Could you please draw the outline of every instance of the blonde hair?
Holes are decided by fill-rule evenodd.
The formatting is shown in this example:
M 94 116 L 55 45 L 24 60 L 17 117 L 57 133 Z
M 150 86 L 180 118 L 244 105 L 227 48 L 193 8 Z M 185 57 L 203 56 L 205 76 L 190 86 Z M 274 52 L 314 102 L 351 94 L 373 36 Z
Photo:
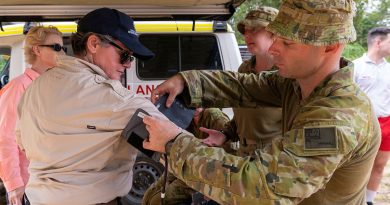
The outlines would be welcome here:
M 62 37 L 62 34 L 56 27 L 52 26 L 45 27 L 43 26 L 37 26 L 30 28 L 26 36 L 24 48 L 24 52 L 26 61 L 28 64 L 32 64 L 35 60 L 36 56 L 33 51 L 32 47 L 35 46 L 43 44 L 48 36 L 51 35 L 57 35 L 61 37 Z

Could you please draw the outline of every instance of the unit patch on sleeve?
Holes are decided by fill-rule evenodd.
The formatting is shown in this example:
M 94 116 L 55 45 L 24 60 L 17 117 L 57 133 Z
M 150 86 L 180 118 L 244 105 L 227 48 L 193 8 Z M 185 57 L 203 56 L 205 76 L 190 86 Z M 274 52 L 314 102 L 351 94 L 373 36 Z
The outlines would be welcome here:
M 314 127 L 312 128 L 304 128 L 304 130 L 305 150 L 316 149 L 337 149 L 337 145 L 336 128 L 334 127 L 320 127 L 316 128 Z

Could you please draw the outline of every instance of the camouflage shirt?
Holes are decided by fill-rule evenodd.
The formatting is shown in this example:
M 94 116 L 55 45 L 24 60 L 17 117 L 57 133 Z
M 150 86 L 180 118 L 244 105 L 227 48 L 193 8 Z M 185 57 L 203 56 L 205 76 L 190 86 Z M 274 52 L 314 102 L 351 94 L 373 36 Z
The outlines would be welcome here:
M 197 123 L 196 125 L 194 121 L 191 122 L 190 126 L 187 130 L 192 133 L 198 138 L 200 139 L 204 139 L 208 137 L 207 133 L 201 132 L 198 128 L 203 127 L 218 130 L 222 129 L 224 126 L 229 120 L 228 116 L 220 109 L 218 108 L 208 108 L 203 110 L 200 114 L 199 121 L 198 125 Z
M 195 135 L 194 136 L 200 139 L 204 139 L 208 137 L 206 133 L 200 131 L 199 128 L 202 127 L 218 130 L 223 128 L 224 124 L 230 121 L 226 114 L 222 112 L 219 108 L 208 108 L 201 111 L 198 126 L 193 121 L 190 126 L 187 130 Z M 163 202 L 167 205 L 180 204 L 187 204 L 191 203 L 192 197 L 194 190 L 188 187 L 185 183 L 178 179 L 173 175 L 169 171 L 167 181 L 165 202 Z M 160 177 L 152 186 L 147 189 L 143 198 L 142 205 L 161 205 L 160 193 L 161 195 L 161 190 L 164 184 L 164 177 Z
M 173 143 L 168 145 L 169 165 L 172 172 L 189 186 L 222 204 L 333 204 L 365 204 L 365 189 L 374 159 L 379 146 L 380 137 L 379 126 L 367 97 L 352 81 L 353 64 L 343 67 L 329 76 L 313 90 L 310 96 L 305 99 L 301 99 L 301 92 L 296 80 L 281 78 L 277 72 L 268 72 L 258 75 L 227 72 L 188 71 L 181 74 L 187 82 L 191 82 L 187 91 L 190 96 L 190 101 L 193 106 L 236 107 L 282 106 L 283 110 L 283 137 L 273 140 L 271 146 L 256 150 L 257 159 L 251 161 L 249 157 L 234 156 L 226 153 L 222 149 L 204 146 L 201 141 L 187 134 L 181 134 Z
M 260 148 L 271 142 L 272 138 L 277 136 L 281 136 L 282 116 L 282 108 L 277 106 L 265 106 L 252 109 L 254 108 L 233 108 L 234 118 L 225 125 L 224 130 L 228 137 L 233 139 L 237 138 L 236 135 L 238 135 L 240 142 L 239 152 L 238 152 L 240 156 L 246 156 L 251 155 L 256 148 Z M 243 73 L 257 73 L 255 68 L 256 64 L 256 57 L 252 56 L 249 60 L 243 62 L 239 67 L 238 72 Z

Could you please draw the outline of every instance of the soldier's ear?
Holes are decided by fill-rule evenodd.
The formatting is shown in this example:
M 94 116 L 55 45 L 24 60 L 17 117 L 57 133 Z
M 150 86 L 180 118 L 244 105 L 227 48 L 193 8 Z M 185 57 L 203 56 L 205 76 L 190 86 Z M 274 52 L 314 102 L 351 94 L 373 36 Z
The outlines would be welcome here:
M 326 46 L 325 51 L 327 53 L 334 53 L 340 50 L 341 48 L 341 44 L 337 43 L 335 44 Z

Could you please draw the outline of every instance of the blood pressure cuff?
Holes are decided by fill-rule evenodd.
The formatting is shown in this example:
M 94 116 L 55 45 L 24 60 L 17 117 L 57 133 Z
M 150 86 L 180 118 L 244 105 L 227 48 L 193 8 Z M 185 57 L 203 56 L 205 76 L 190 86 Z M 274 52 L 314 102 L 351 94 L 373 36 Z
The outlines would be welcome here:
M 155 155 L 155 151 L 148 150 L 143 148 L 143 141 L 149 137 L 149 134 L 143 121 L 144 116 L 150 116 L 144 109 L 138 108 L 126 126 L 121 135 L 123 137 L 127 140 L 127 142 L 147 156 L 151 158 Z M 188 128 L 192 120 L 195 110 L 195 109 L 187 107 L 181 97 L 179 96 L 175 99 L 171 107 L 167 107 L 165 106 L 167 98 L 167 95 L 165 95 L 160 97 L 156 104 L 156 106 L 160 112 L 166 116 L 170 120 L 178 126 L 184 129 Z
M 149 137 L 149 133 L 146 129 L 146 125 L 143 123 L 143 119 L 145 115 L 149 116 L 149 114 L 145 111 L 140 108 L 136 110 L 136 111 L 124 129 L 121 135 L 121 136 L 127 140 L 127 142 L 147 156 L 151 158 L 153 158 L 153 157 L 155 153 L 154 151 L 148 150 L 143 148 L 143 141 Z

